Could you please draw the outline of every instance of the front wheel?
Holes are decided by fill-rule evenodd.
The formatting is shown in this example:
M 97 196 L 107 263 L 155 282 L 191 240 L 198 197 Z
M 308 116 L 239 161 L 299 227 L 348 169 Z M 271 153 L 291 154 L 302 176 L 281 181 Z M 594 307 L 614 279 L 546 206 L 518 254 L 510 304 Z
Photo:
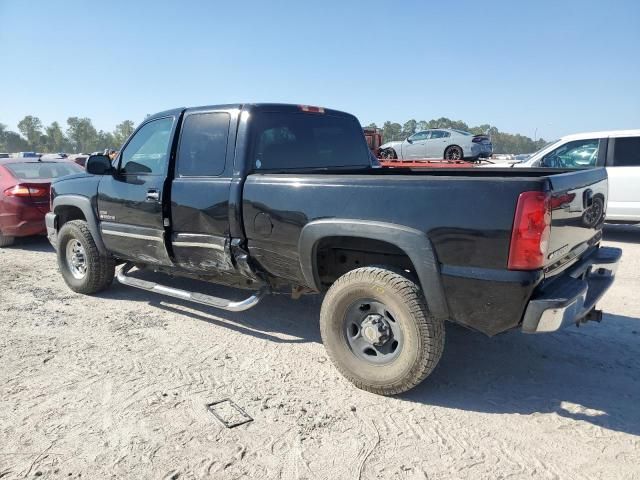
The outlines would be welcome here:
M 387 160 L 394 160 L 398 158 L 396 153 L 394 149 L 390 148 L 381 151 L 381 158 Z
M 444 159 L 449 160 L 462 160 L 463 158 L 463 153 L 462 148 L 456 145 L 452 145 L 454 146 L 450 146 L 445 150 L 444 155 Z
M 115 270 L 115 262 L 113 258 L 101 255 L 90 232 L 86 222 L 81 220 L 73 220 L 64 224 L 58 235 L 58 245 L 57 254 L 58 264 L 63 277 L 70 289 L 78 293 L 87 294 L 96 293 L 108 287 L 113 281 Z
M 323 343 L 332 362 L 341 373 L 359 388 L 378 394 L 387 395 L 402 393 L 416 386 L 431 373 L 439 361 L 444 347 L 444 326 L 442 321 L 435 318 L 429 313 L 423 293 L 417 284 L 400 273 L 380 267 L 365 267 L 350 271 L 336 281 L 326 295 L 321 308 L 320 326 Z

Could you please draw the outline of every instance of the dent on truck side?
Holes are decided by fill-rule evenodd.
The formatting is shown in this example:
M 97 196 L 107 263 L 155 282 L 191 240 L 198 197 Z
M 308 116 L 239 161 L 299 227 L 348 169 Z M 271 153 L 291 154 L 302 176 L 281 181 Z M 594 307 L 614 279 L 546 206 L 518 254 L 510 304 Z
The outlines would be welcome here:
M 430 241 L 424 233 L 412 228 L 384 222 L 344 219 L 323 219 L 310 222 L 302 230 L 298 244 L 300 263 L 303 274 L 308 285 L 320 290 L 321 284 L 316 263 L 317 255 L 317 246 L 323 238 L 336 237 L 357 237 L 383 241 L 396 246 L 408 256 L 414 267 L 424 291 L 430 311 L 436 317 L 442 319 L 448 319 L 448 309 L 440 277 L 438 263 Z

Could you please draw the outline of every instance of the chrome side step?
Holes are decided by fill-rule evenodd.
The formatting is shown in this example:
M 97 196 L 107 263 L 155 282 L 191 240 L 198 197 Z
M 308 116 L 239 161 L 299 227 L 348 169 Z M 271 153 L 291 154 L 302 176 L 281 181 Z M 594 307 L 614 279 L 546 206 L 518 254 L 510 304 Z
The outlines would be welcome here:
M 126 263 L 117 273 L 116 278 L 121 284 L 189 301 L 229 311 L 238 312 L 247 310 L 257 305 L 264 297 L 268 293 L 268 288 L 262 288 L 246 299 L 241 301 L 232 301 L 227 299 L 165 286 L 152 282 L 127 276 L 127 274 L 133 269 L 135 265 L 131 263 Z

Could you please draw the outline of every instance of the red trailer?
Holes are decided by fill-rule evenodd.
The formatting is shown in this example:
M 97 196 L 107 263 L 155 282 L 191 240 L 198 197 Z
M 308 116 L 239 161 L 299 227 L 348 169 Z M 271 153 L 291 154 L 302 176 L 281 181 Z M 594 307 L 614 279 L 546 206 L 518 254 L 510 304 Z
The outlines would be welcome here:
M 378 152 L 379 148 L 382 144 L 382 129 L 378 128 L 368 127 L 363 128 L 364 135 L 370 150 L 379 158 L 379 154 Z
M 462 160 L 429 159 L 401 160 L 379 159 L 381 166 L 388 168 L 472 168 L 477 164 Z

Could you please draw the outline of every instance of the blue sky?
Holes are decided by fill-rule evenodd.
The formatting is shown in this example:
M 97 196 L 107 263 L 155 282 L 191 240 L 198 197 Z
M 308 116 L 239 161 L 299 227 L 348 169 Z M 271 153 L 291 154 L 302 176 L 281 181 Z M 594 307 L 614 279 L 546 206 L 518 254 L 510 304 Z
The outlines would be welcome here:
M 26 114 L 38 115 L 45 124 L 74 115 L 91 117 L 98 128 L 110 130 L 123 119 L 142 120 L 146 114 L 173 107 L 221 103 L 267 101 L 315 104 L 345 110 L 357 115 L 362 123 L 448 117 L 474 124 L 489 123 L 504 131 L 551 139 L 572 132 L 601 129 L 640 128 L 640 1 L 578 1 L 359 1 L 157 1 L 0 0 L 0 122 L 13 127 Z

